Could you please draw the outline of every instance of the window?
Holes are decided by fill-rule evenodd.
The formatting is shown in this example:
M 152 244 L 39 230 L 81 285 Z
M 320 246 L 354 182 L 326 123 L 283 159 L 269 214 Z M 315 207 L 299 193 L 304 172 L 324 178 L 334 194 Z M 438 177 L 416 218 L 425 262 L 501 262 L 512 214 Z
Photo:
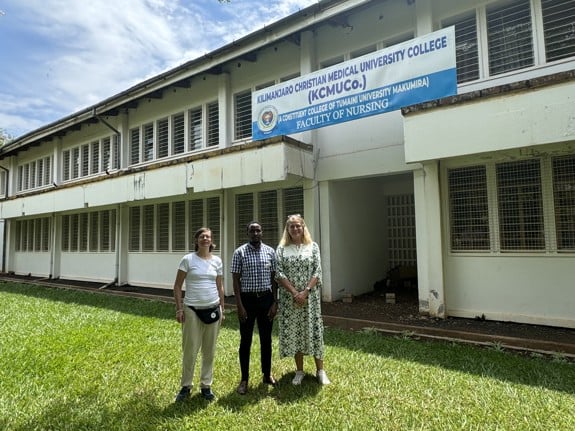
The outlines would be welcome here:
M 251 137 L 252 133 L 252 108 L 251 89 L 243 92 L 239 93 L 234 96 L 235 122 L 235 139 L 238 140 Z
M 301 214 L 303 217 L 303 188 L 299 187 L 294 188 L 264 191 L 256 193 L 246 193 L 236 195 L 235 208 L 236 217 L 235 228 L 236 236 L 235 241 L 236 247 L 246 242 L 247 238 L 246 233 L 246 228 L 248 223 L 254 220 L 258 220 L 262 225 L 264 233 L 264 242 L 274 248 L 276 247 L 283 232 L 285 221 L 288 215 L 295 214 Z
M 185 118 L 184 113 L 180 113 L 172 116 L 172 125 L 173 130 L 172 135 L 172 154 L 180 154 L 185 152 Z
M 555 212 L 555 224 L 557 245 L 558 251 L 575 251 L 575 156 L 555 157 L 552 162 L 553 188 L 553 192 Z
M 43 187 L 52 184 L 51 175 L 51 168 L 52 158 L 50 155 L 19 166 L 17 170 L 18 175 L 17 182 L 17 191 L 23 191 Z M 5 189 L 1 189 L 0 193 L 4 193 Z
M 545 248 L 545 239 L 543 227 L 543 209 L 540 170 L 540 163 L 538 159 L 496 164 L 497 185 L 499 212 L 499 223 L 501 250 L 541 250 Z
M 143 161 L 149 161 L 154 159 L 154 127 L 152 122 L 143 126 Z
M 203 135 L 202 108 L 196 108 L 189 111 L 189 141 L 190 151 L 198 149 L 203 146 Z
M 14 221 L 14 229 L 15 251 L 20 252 L 46 252 L 50 250 L 50 245 L 51 223 L 49 217 L 31 219 Z
M 89 175 L 89 161 L 90 163 L 89 157 L 90 149 L 89 144 L 86 144 L 81 146 L 81 163 L 80 161 L 81 167 L 80 176 L 84 177 Z
M 449 204 L 449 211 L 451 223 L 451 251 L 482 250 L 490 250 L 489 229 L 488 198 L 487 192 L 486 171 L 485 166 L 474 166 L 448 170 Z
M 115 218 L 116 210 L 101 210 L 69 215 L 62 215 L 61 247 L 63 252 L 89 252 L 96 253 L 111 252 L 115 251 Z
M 575 55 L 575 0 L 542 0 L 542 10 L 545 44 L 546 60 L 549 62 L 573 56 Z
M 417 264 L 416 257 L 415 209 L 414 197 L 413 193 L 403 195 L 391 195 L 386 197 L 387 220 L 388 240 L 388 249 L 389 255 L 388 268 L 394 268 L 400 265 L 414 266 Z
M 95 141 L 90 144 L 90 157 L 91 159 L 90 174 L 95 174 L 99 172 L 100 172 L 100 143 L 99 141 Z M 108 140 L 109 142 L 109 138 L 107 138 Z
M 477 28 L 475 10 L 470 15 L 463 17 L 459 17 L 455 19 L 444 22 L 444 27 L 448 27 L 454 24 L 455 30 L 456 57 L 457 71 L 457 79 L 458 83 L 462 83 L 479 79 L 479 58 L 477 38 Z
M 523 252 L 566 253 L 575 253 L 575 155 L 553 156 L 545 155 L 540 157 L 521 160 L 488 163 L 475 166 L 451 168 L 446 171 L 449 202 L 449 227 L 451 252 L 484 251 L 495 253 Z
M 169 122 L 168 118 L 157 120 L 158 147 L 157 150 L 157 158 L 163 158 L 169 156 Z
M 207 147 L 215 146 L 219 146 L 219 112 L 218 101 L 211 103 L 207 105 Z
M 136 164 L 140 162 L 140 132 L 139 128 L 135 128 L 130 130 L 130 165 Z
M 220 233 L 220 197 L 214 197 L 205 199 L 195 199 L 188 201 L 179 201 L 171 203 L 165 203 L 146 205 L 139 207 L 131 207 L 130 212 L 130 252 L 162 252 L 194 250 L 194 234 L 198 228 L 205 226 L 211 228 L 213 235 L 213 240 L 217 250 Z
M 532 38 L 530 1 L 526 0 L 518 0 L 487 8 L 487 30 L 489 49 L 489 72 L 491 76 L 534 65 L 534 56 Z

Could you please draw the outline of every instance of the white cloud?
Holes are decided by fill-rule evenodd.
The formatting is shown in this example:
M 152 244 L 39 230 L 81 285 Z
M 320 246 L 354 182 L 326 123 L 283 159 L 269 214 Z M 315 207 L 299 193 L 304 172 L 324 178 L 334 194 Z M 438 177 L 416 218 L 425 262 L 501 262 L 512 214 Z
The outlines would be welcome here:
M 264 2 L 253 0 L 233 0 L 229 3 L 221 3 L 216 0 L 93 0 L 89 2 L 57 0 L 6 0 L 1 8 L 6 12 L 0 19 L 0 52 L 4 58 L 0 65 L 0 127 L 15 135 L 20 135 L 91 105 L 120 92 L 144 80 L 226 44 L 315 2 L 308 0 L 292 0 Z

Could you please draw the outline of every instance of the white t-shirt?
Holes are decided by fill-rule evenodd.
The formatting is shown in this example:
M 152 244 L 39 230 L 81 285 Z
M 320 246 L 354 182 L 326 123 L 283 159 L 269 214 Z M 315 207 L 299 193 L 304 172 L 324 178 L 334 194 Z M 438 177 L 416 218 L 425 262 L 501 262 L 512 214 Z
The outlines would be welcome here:
M 203 259 L 194 252 L 184 256 L 180 262 L 178 269 L 187 273 L 185 281 L 185 290 L 184 305 L 204 308 L 216 305 L 220 302 L 219 296 L 215 280 L 217 276 L 223 276 L 223 265 L 220 257 L 212 255 L 211 259 Z

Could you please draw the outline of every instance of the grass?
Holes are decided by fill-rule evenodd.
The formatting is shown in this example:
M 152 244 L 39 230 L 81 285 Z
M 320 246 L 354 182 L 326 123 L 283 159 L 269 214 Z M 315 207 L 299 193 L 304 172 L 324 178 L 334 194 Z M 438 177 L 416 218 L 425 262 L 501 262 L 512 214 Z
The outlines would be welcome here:
M 274 351 L 273 370 L 280 383 L 275 389 L 261 384 L 258 342 L 253 345 L 250 390 L 244 397 L 234 393 L 239 377 L 238 357 L 239 332 L 235 313 L 228 314 L 219 337 L 213 389 L 218 398 L 210 404 L 201 398 L 196 387 L 190 400 L 177 406 L 173 403 L 180 379 L 180 329 L 173 316 L 174 307 L 166 303 L 87 292 L 8 283 L 0 285 L 0 430 L 251 430 L 575 430 L 575 364 L 536 356 L 527 357 L 501 351 L 451 343 L 418 341 L 407 337 L 388 337 L 372 331 L 352 332 L 326 328 L 326 366 L 332 385 L 320 387 L 313 376 L 312 359 L 306 358 L 307 375 L 301 387 L 292 387 L 293 362 L 290 358 L 280 359 Z

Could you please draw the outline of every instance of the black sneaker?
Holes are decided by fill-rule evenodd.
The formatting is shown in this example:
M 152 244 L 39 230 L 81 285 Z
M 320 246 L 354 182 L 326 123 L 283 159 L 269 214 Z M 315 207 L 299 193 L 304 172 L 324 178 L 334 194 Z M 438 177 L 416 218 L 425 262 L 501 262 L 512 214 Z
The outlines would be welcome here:
M 190 395 L 190 387 L 188 386 L 183 386 L 180 391 L 177 395 L 175 401 L 176 402 L 181 402 L 187 399 Z
M 216 398 L 210 387 L 205 387 L 207 388 L 201 388 L 201 396 L 205 399 L 209 401 L 211 401 Z

